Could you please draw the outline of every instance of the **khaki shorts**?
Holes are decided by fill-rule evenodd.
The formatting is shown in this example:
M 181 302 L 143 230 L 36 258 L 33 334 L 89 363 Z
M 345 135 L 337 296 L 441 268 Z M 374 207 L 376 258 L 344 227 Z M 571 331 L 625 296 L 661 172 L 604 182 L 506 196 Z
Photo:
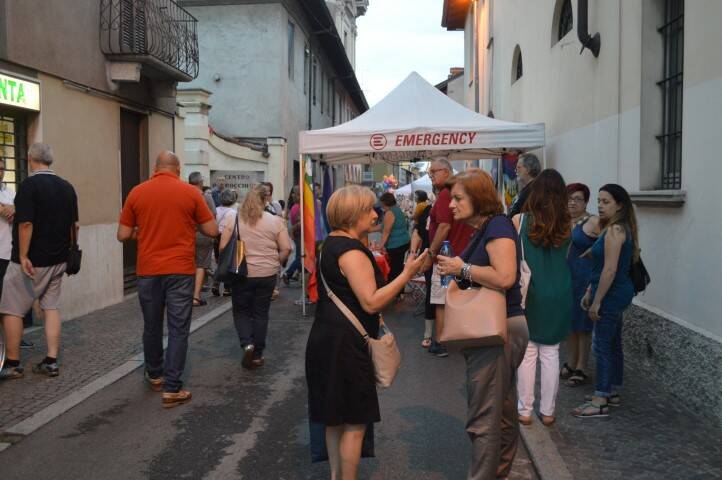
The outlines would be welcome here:
M 441 287 L 440 280 L 440 276 L 438 272 L 438 268 L 437 264 L 433 264 L 433 271 L 431 279 L 430 304 L 435 305 L 445 305 L 445 298 L 447 289 Z
M 213 249 L 213 239 L 200 234 L 196 237 L 195 260 L 196 268 L 210 269 L 212 265 Z
M 66 270 L 66 263 L 45 267 L 35 267 L 35 279 L 26 276 L 18 263 L 10 262 L 3 281 L 2 297 L 0 301 L 0 313 L 14 316 L 23 317 L 30 310 L 35 299 L 39 299 L 40 307 L 44 310 L 59 310 L 62 277 Z

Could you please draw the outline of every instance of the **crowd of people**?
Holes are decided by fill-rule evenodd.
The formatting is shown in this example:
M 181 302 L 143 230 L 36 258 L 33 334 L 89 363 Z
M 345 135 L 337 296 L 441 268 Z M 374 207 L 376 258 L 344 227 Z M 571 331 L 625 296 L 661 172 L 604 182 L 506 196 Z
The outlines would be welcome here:
M 636 292 L 629 272 L 640 253 L 634 209 L 628 194 L 620 185 L 608 184 L 598 189 L 598 215 L 589 213 L 590 188 L 581 183 L 566 183 L 559 171 L 542 168 L 536 156 L 526 153 L 517 164 L 520 192 L 508 210 L 502 203 L 492 177 L 482 170 L 472 169 L 456 174 L 446 158 L 435 159 L 427 170 L 434 187 L 434 203 L 424 191 L 416 191 L 411 224 L 391 191 L 378 197 L 368 188 L 351 185 L 336 190 L 322 206 L 319 185 L 315 185 L 318 301 L 305 355 L 310 420 L 323 425 L 332 478 L 355 479 L 367 425 L 381 421 L 374 367 L 366 342 L 385 333 L 382 311 L 400 296 L 411 280 L 423 274 L 426 287 L 422 346 L 439 358 L 449 354 L 439 339 L 444 327 L 447 278 L 463 289 L 493 289 L 505 293 L 507 336 L 505 344 L 462 349 L 467 368 L 468 413 L 466 430 L 473 446 L 469 479 L 503 478 L 509 474 L 518 445 L 519 425 L 533 423 L 537 367 L 540 363 L 541 386 L 538 417 L 546 427 L 555 423 L 555 402 L 561 379 L 571 388 L 589 383 L 588 364 L 592 348 L 596 359 L 595 392 L 570 413 L 577 417 L 607 417 L 610 407 L 619 406 L 623 372 L 622 319 Z M 287 202 L 273 201 L 273 185 L 263 181 L 240 198 L 220 180 L 208 189 L 200 172 L 190 173 L 187 183 L 181 180 L 181 163 L 176 155 L 166 150 L 157 157 L 153 177 L 130 191 L 120 215 L 117 240 L 137 242 L 138 297 L 144 321 L 145 379 L 153 390 L 162 391 L 162 406 L 169 409 L 192 399 L 181 379 L 185 367 L 192 309 L 208 303 L 201 296 L 208 270 L 232 242 L 243 242 L 247 274 L 242 278 L 212 280 L 212 295 L 229 295 L 244 368 L 263 367 L 271 303 L 279 294 L 278 286 L 304 274 L 301 250 L 301 210 L 298 187 L 292 188 Z M 28 151 L 30 173 L 13 196 L 0 188 L 0 270 L 2 274 L 0 306 L 7 343 L 7 358 L 0 374 L 1 379 L 23 378 L 20 360 L 22 321 L 36 299 L 44 313 L 48 352 L 33 372 L 57 377 L 60 336 L 59 294 L 69 252 L 78 234 L 77 198 L 73 187 L 51 170 L 52 152 L 48 145 L 33 144 Z M 380 247 L 388 257 L 390 269 L 385 279 L 369 247 L 369 233 L 380 232 Z M 567 360 L 560 368 L 560 344 L 566 340 Z M 164 316 L 168 334 L 167 348 L 163 347 Z M 348 319 L 356 317 L 365 335 Z M 294 261 L 285 268 L 293 249 Z
M 385 324 L 380 312 L 396 298 L 410 280 L 423 272 L 426 285 L 425 322 L 422 346 L 440 358 L 449 354 L 438 338 L 444 326 L 444 307 L 446 292 L 441 277 L 452 277 L 461 289 L 488 288 L 503 291 L 506 297 L 507 335 L 506 344 L 462 349 L 467 367 L 468 415 L 466 429 L 472 445 L 469 479 L 504 478 L 509 474 L 518 445 L 519 426 L 533 423 L 537 363 L 540 367 L 541 387 L 537 417 L 545 427 L 556 422 L 556 398 L 561 379 L 571 388 L 589 383 L 588 364 L 592 343 L 596 361 L 595 390 L 570 413 L 576 417 L 607 417 L 610 406 L 619 406 L 623 369 L 621 337 L 623 315 L 635 294 L 631 276 L 632 265 L 639 257 L 636 216 L 629 196 L 622 186 L 607 183 L 598 190 L 598 215 L 591 215 L 587 206 L 592 192 L 582 183 L 566 183 L 559 171 L 544 168 L 533 154 L 522 155 L 516 167 L 521 188 L 511 207 L 505 210 L 490 174 L 473 168 L 455 175 L 447 159 L 432 161 L 428 171 L 435 189 L 436 201 L 430 206 L 425 192 L 417 192 L 410 239 L 393 195 L 384 193 L 380 199 L 383 216 L 377 227 L 376 199 L 369 189 L 353 186 L 335 191 L 328 204 L 331 233 L 321 249 L 319 270 L 333 294 L 322 287 L 306 354 L 310 421 L 325 424 L 332 478 L 356 478 L 366 428 L 380 419 L 374 376 L 374 363 L 364 339 L 333 300 L 334 295 L 361 321 L 369 337 L 376 339 Z M 368 246 L 368 233 L 382 231 L 381 241 L 391 261 L 393 274 L 384 282 Z M 567 341 L 568 360 L 560 367 L 560 343 Z M 445 240 L 451 245 L 452 255 L 439 255 Z

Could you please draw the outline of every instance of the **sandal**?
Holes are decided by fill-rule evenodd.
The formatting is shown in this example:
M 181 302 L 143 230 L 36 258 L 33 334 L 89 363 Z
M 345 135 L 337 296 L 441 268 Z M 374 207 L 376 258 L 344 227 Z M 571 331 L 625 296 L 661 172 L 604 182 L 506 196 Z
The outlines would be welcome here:
M 607 405 L 611 407 L 617 407 L 621 406 L 621 398 L 619 394 L 618 393 L 614 393 L 608 397 L 607 398 Z M 592 401 L 593 396 L 591 395 L 586 395 L 585 397 L 585 401 L 590 402 Z
M 575 370 L 570 367 L 567 363 L 566 364 L 565 362 L 560 371 L 560 378 L 565 380 L 570 378 L 575 372 Z
M 548 427 L 552 426 L 555 422 L 555 416 L 549 416 L 538 413 L 538 417 L 541 421 L 544 426 Z
M 589 377 L 581 370 L 575 370 L 565 383 L 568 387 L 577 387 L 581 385 L 585 384 Z
M 426 348 L 427 349 L 431 346 L 432 342 L 432 340 L 430 337 L 426 337 L 422 340 L 421 344 L 422 348 Z
M 193 307 L 207 306 L 207 301 L 203 299 L 194 297 L 193 300 Z
M 572 416 L 579 418 L 606 417 L 609 416 L 609 411 L 608 404 L 598 405 L 592 401 L 588 401 L 576 408 L 571 412 Z

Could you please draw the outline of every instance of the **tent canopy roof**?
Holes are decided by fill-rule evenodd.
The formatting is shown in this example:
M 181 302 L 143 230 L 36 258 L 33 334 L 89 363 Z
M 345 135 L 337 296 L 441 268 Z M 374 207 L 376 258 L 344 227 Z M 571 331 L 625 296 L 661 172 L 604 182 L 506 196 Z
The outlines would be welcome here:
M 412 72 L 404 81 L 375 106 L 351 121 L 330 128 L 299 132 L 300 154 L 322 155 L 325 162 L 332 164 L 346 163 L 350 164 L 383 162 L 392 163 L 444 156 L 451 160 L 473 160 L 483 158 L 497 157 L 506 150 L 531 150 L 545 146 L 544 123 L 531 124 L 508 122 L 490 118 L 470 110 L 446 96 L 425 80 L 417 72 Z

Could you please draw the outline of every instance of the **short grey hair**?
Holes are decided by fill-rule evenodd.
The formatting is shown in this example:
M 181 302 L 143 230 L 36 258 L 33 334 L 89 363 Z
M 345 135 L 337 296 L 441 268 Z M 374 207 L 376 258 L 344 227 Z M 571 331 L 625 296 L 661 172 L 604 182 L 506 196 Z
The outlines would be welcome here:
M 237 198 L 236 192 L 230 189 L 226 189 L 221 192 L 220 197 L 220 201 L 221 205 L 227 207 L 232 205 L 236 202 Z
M 188 181 L 191 185 L 202 186 L 203 182 L 203 176 L 201 172 L 199 172 L 195 171 L 195 172 L 190 173 Z
M 53 155 L 51 147 L 49 145 L 42 143 L 33 143 L 30 147 L 28 151 L 28 156 L 35 161 L 43 164 L 49 167 L 53 162 Z
M 531 153 L 527 153 L 522 155 L 519 161 L 521 161 L 523 166 L 529 171 L 529 175 L 533 178 L 538 176 L 542 169 L 541 164 L 537 156 Z
M 453 174 L 453 170 L 452 166 L 449 161 L 445 158 L 441 157 L 434 159 L 432 163 L 437 163 L 441 164 L 445 168 L 452 174 Z

